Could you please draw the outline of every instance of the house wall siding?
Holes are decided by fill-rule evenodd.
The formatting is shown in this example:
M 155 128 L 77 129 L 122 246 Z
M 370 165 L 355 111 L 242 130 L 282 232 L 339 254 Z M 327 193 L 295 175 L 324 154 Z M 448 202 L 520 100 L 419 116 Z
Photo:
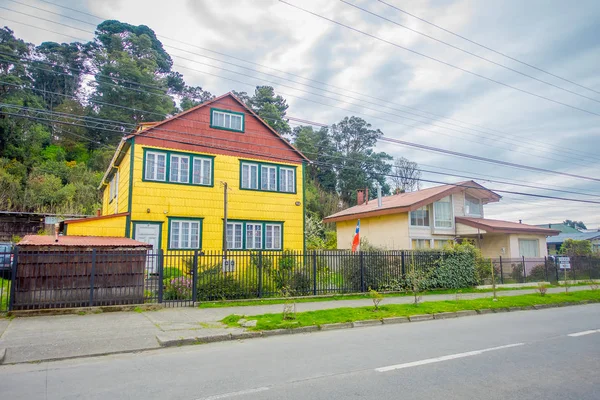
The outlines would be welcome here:
M 107 215 L 127 212 L 129 193 L 129 179 L 130 153 L 131 149 L 128 149 L 119 166 L 117 166 L 119 172 L 118 175 L 118 191 L 117 198 L 110 202 L 110 181 L 113 177 L 109 178 L 109 182 L 103 186 L 102 193 L 102 204 L 101 215 Z
M 397 214 L 366 218 L 361 218 L 361 224 L 360 231 L 361 239 L 366 239 L 371 245 L 388 250 L 410 249 L 410 241 L 408 233 L 408 213 Z M 357 222 L 356 220 L 341 221 L 337 223 L 337 235 L 338 249 L 350 249 L 354 235 Z
M 538 240 L 539 252 L 539 257 L 544 257 L 548 255 L 545 235 L 525 234 L 509 234 L 510 249 L 509 253 L 511 258 L 520 258 L 519 247 L 519 239 Z
M 303 193 L 302 166 L 297 164 L 281 164 L 296 166 L 296 193 L 286 193 L 244 190 L 240 190 L 240 159 L 251 160 L 251 157 L 239 157 L 213 153 L 195 153 L 200 155 L 205 154 L 214 156 L 213 164 L 214 172 L 214 186 L 186 185 L 147 181 L 142 181 L 143 169 L 143 147 L 138 144 L 138 138 L 136 138 L 135 153 L 141 156 L 135 157 L 133 187 L 133 201 L 131 215 L 131 221 L 144 221 L 163 222 L 161 248 L 168 249 L 169 234 L 168 217 L 203 218 L 202 227 L 202 250 L 217 250 L 222 249 L 224 204 L 224 189 L 220 182 L 227 182 L 229 187 L 228 196 L 228 218 L 232 220 L 275 221 L 283 223 L 283 249 L 302 250 L 304 235 L 302 193 Z M 153 148 L 159 150 L 170 150 L 170 148 Z
M 480 246 L 483 257 L 497 258 L 501 256 L 504 257 L 510 257 L 510 250 L 509 235 L 505 234 L 485 234 L 482 239 L 479 240 L 475 239 L 475 243 Z M 504 252 L 501 250 L 504 249 Z
M 67 235 L 72 236 L 100 236 L 119 237 L 123 237 L 126 224 L 126 216 L 116 216 L 118 217 L 99 219 L 92 219 L 86 222 L 85 220 L 66 224 L 67 228 Z

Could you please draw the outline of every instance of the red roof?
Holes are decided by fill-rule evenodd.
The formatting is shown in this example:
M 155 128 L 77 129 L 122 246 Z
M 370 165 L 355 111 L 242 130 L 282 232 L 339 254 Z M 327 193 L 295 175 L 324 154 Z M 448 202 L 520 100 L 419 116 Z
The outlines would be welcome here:
M 382 206 L 379 208 L 377 200 L 371 200 L 367 203 L 348 208 L 339 212 L 324 218 L 324 222 L 334 222 L 373 216 L 386 215 L 405 212 L 414 210 L 443 198 L 451 194 L 466 190 L 472 192 L 477 191 L 479 197 L 484 199 L 484 203 L 494 202 L 499 200 L 501 196 L 473 181 L 467 181 L 454 184 L 443 185 L 417 191 L 382 197 Z
M 150 249 L 151 245 L 146 243 L 123 237 L 109 237 L 87 236 L 58 236 L 58 242 L 56 241 L 54 236 L 44 235 L 26 235 L 16 246 L 58 246 L 81 247 L 146 247 Z
M 465 217 L 456 217 L 455 219 L 457 223 L 461 223 L 475 228 L 479 228 L 491 233 L 533 233 L 544 234 L 548 236 L 557 236 L 561 231 L 530 225 L 500 220 Z

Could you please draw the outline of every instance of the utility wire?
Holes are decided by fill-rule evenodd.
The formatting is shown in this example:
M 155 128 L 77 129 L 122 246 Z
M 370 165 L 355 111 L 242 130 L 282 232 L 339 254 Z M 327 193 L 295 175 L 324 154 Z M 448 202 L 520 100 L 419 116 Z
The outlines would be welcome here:
M 487 62 L 534 80 L 550 86 L 595 102 L 600 103 L 600 100 L 590 97 L 541 79 L 492 60 L 439 39 L 397 22 L 381 15 L 349 2 L 346 0 L 338 0 L 343 3 L 362 11 L 363 12 L 388 22 L 435 41 Z
M 442 115 L 431 113 L 427 111 L 395 103 L 391 103 L 387 100 L 381 99 L 354 91 L 342 88 L 320 81 L 315 80 L 291 73 L 239 58 L 234 56 L 219 52 L 175 39 L 170 38 L 162 35 L 156 35 L 160 37 L 217 54 L 221 55 L 275 71 L 318 83 L 363 96 L 385 102 L 387 104 L 393 104 L 405 108 L 410 109 L 461 123 L 476 126 L 505 135 L 508 135 L 504 132 L 451 118 Z M 48 4 L 93 17 L 99 20 L 103 20 L 107 19 L 96 15 L 88 13 L 72 8 L 53 3 L 45 0 L 39 0 Z M 95 26 L 95 24 L 40 8 L 28 5 L 14 0 L 9 0 L 11 1 L 66 18 L 85 23 L 89 25 Z M 538 144 L 539 145 L 546 147 L 547 143 L 541 141 L 529 140 Z M 417 114 L 413 114 L 423 118 L 427 118 L 431 119 L 431 117 L 424 116 Z M 237 65 L 225 61 L 216 59 L 221 62 Z M 475 129 L 456 125 L 465 129 Z M 197 54 L 198 56 L 212 58 L 204 55 Z M 567 147 L 563 150 L 570 150 Z M 164 45 L 172 48 L 173 46 Z M 448 124 L 447 121 L 441 121 Z M 241 68 L 249 68 L 238 66 Z M 258 70 L 259 73 L 264 73 Z M 277 77 L 281 79 L 286 78 Z
M 566 103 L 523 89 L 517 87 L 480 74 L 431 56 L 425 54 L 390 41 L 340 22 L 326 17 L 317 13 L 308 10 L 283 0 L 278 1 L 282 3 L 337 25 L 390 45 L 420 56 L 466 73 L 511 89 L 557 104 L 592 115 L 600 116 L 600 113 L 585 109 Z
M 594 89 L 577 83 L 531 64 L 520 60 L 482 44 L 468 38 L 455 32 L 449 30 L 400 8 L 382 0 L 377 0 L 380 2 L 396 10 L 437 28 L 456 37 L 458 37 L 466 41 L 471 43 L 516 62 L 554 77 L 561 80 L 590 91 L 600 94 L 600 91 Z

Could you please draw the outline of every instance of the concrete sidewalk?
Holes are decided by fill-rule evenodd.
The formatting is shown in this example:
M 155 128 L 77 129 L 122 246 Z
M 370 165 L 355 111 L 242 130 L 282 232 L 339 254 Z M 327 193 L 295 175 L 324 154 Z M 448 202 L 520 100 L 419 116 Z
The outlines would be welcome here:
M 156 349 L 161 347 L 159 341 L 188 337 L 194 337 L 201 340 L 225 334 L 241 335 L 246 331 L 241 328 L 227 328 L 218 321 L 231 314 L 252 315 L 282 312 L 282 304 L 253 306 L 201 309 L 193 307 L 167 308 L 156 311 L 138 312 L 119 312 L 78 315 L 65 315 L 26 317 L 0 320 L 0 350 L 6 348 L 4 363 L 17 363 L 60 359 Z M 370 299 L 297 303 L 296 308 L 298 312 L 346 307 L 356 307 L 373 305 Z M 383 304 L 409 304 L 414 300 L 411 296 L 385 297 Z M 423 296 L 423 301 L 456 300 L 457 295 L 429 295 Z M 534 293 L 533 288 L 524 290 L 500 291 L 498 296 L 513 296 Z M 492 293 L 472 293 L 458 295 L 461 300 L 491 297 Z M 589 290 L 588 286 L 570 287 L 570 291 Z M 551 288 L 548 293 L 564 292 L 563 288 Z

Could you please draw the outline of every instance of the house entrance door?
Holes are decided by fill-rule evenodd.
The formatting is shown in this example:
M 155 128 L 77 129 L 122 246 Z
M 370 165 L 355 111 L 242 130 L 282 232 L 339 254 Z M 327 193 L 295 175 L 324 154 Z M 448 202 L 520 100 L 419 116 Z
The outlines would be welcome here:
M 146 267 L 146 274 L 154 274 L 159 272 L 157 270 L 158 266 L 158 252 L 160 248 L 160 244 L 159 242 L 161 225 L 156 223 L 135 223 L 135 240 L 150 244 L 153 246 L 148 252 Z

